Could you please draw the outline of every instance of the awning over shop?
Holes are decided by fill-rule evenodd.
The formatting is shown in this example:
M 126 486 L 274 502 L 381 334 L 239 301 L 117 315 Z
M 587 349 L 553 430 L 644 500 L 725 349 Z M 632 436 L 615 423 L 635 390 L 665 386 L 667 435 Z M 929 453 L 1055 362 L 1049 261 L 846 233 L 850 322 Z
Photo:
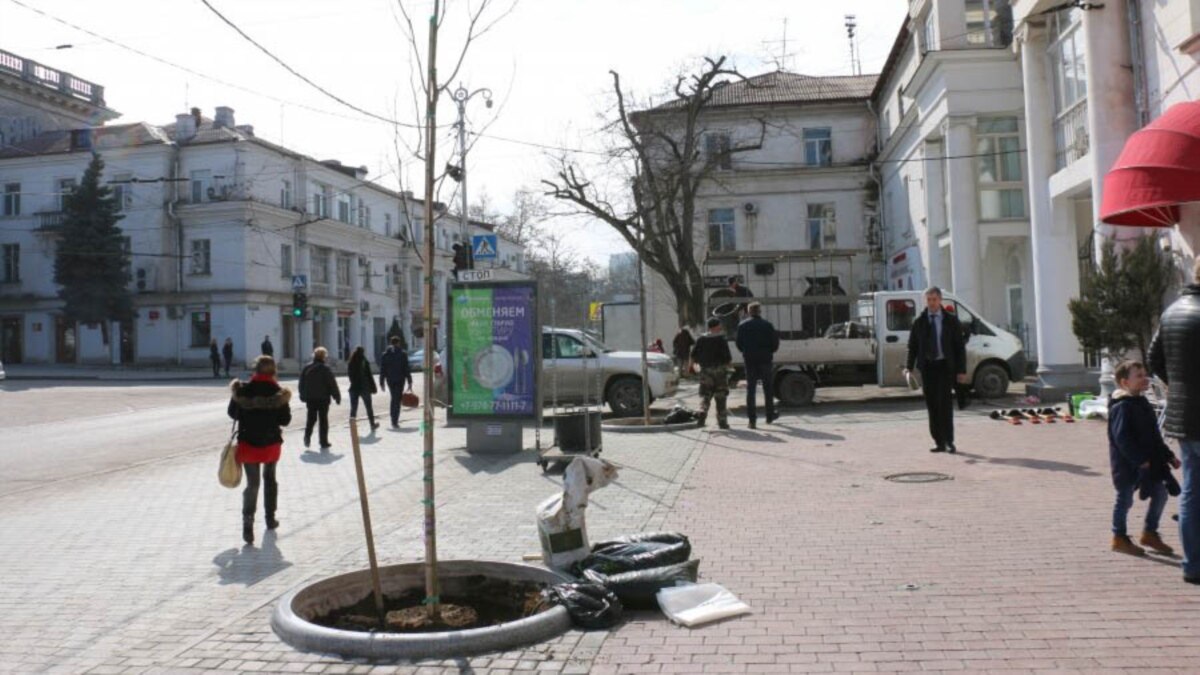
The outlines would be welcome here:
M 1105 176 L 1100 217 L 1106 224 L 1151 227 L 1170 227 L 1179 221 L 1179 205 L 1191 202 L 1200 202 L 1200 102 L 1187 102 L 1174 105 L 1164 114 L 1130 137 L 1111 171 Z

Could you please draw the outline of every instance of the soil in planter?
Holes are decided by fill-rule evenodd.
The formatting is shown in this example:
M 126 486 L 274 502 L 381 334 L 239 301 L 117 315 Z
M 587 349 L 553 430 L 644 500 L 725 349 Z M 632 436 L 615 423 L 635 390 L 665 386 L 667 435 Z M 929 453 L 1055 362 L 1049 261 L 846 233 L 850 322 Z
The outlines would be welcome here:
M 377 620 L 373 595 L 369 591 L 359 602 L 312 619 L 315 624 L 338 629 L 364 632 L 421 633 L 460 630 L 492 626 L 521 619 L 544 611 L 550 607 L 543 603 L 540 594 L 545 585 L 532 582 L 520 582 L 474 576 L 452 580 L 455 592 L 441 595 L 439 622 L 429 621 L 427 609 L 423 604 L 424 589 L 412 589 L 400 595 L 385 595 L 384 602 L 387 624 L 381 629 Z

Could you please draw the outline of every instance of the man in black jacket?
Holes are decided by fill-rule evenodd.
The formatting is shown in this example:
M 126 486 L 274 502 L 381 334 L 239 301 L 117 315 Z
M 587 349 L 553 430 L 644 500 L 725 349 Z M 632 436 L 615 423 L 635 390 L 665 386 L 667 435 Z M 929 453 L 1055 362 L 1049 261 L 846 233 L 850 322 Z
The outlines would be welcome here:
M 705 426 L 708 410 L 712 401 L 716 399 L 718 427 L 722 429 L 729 429 L 727 418 L 728 370 L 732 358 L 726 337 L 722 333 L 722 321 L 714 317 L 707 321 L 709 332 L 698 339 L 692 349 L 691 359 L 700 366 L 699 380 L 700 384 L 701 404 L 697 422 L 700 427 Z
M 390 391 L 390 412 L 392 428 L 398 428 L 401 402 L 401 398 L 406 386 L 410 391 L 412 387 L 412 376 L 407 353 L 403 348 L 401 338 L 397 336 L 393 336 L 390 341 L 390 346 L 383 354 L 380 361 L 380 374 L 379 379 L 381 388 Z
M 1200 346 L 1200 259 L 1193 272 L 1193 283 L 1185 288 L 1180 297 L 1162 315 L 1158 332 L 1153 338 L 1149 351 L 1150 370 L 1168 385 L 1166 416 L 1164 434 L 1179 441 L 1182 458 L 1182 490 L 1179 500 L 1180 538 L 1183 550 L 1182 568 L 1184 581 L 1200 585 Z
M 260 346 L 260 354 L 273 357 L 274 355 L 274 350 L 273 345 L 268 334 L 264 339 Z
M 935 445 L 931 452 L 955 452 L 953 416 L 955 381 L 966 383 L 966 354 L 964 337 L 957 317 L 943 309 L 941 289 L 931 286 L 924 294 L 927 307 L 913 323 L 908 344 L 906 368 L 906 378 L 914 367 L 920 370 L 924 397 L 927 405 L 930 429 Z
M 756 393 L 758 382 L 762 383 L 766 409 L 766 422 L 771 425 L 778 417 L 775 410 L 772 388 L 773 356 L 779 347 L 779 337 L 773 325 L 762 317 L 762 305 L 758 302 L 753 302 L 748 305 L 749 318 L 739 324 L 736 337 L 736 344 L 743 357 L 747 381 L 747 411 L 750 429 L 756 429 Z
M 339 386 L 333 373 L 326 363 L 328 351 L 323 347 L 317 347 L 313 353 L 313 361 L 305 367 L 301 373 L 299 383 L 299 393 L 302 402 L 306 403 L 307 409 L 304 443 L 306 448 L 310 446 L 314 425 L 319 421 L 319 441 L 322 451 L 331 448 L 328 436 L 329 425 L 328 414 L 331 400 L 341 404 Z

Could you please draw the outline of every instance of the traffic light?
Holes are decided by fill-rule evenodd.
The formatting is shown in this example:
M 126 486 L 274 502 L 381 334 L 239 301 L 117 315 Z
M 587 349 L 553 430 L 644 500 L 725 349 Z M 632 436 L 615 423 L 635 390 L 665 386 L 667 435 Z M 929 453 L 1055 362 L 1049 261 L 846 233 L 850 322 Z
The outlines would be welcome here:
M 306 294 L 302 292 L 297 292 L 293 294 L 293 301 L 292 316 L 296 318 L 304 318 L 306 314 L 308 299 Z

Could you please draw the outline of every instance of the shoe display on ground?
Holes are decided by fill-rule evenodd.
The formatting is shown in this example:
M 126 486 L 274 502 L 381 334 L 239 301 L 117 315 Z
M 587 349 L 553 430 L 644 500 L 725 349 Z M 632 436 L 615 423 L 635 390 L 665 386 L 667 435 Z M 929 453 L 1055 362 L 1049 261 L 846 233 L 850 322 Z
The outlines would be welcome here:
M 1145 550 L 1133 543 L 1131 539 L 1126 535 L 1114 535 L 1112 541 L 1111 549 L 1115 552 L 1136 556 L 1146 556 Z
M 1160 554 L 1169 556 L 1174 554 L 1174 550 L 1161 539 L 1159 533 L 1155 532 L 1143 532 L 1139 540 L 1139 544 Z

